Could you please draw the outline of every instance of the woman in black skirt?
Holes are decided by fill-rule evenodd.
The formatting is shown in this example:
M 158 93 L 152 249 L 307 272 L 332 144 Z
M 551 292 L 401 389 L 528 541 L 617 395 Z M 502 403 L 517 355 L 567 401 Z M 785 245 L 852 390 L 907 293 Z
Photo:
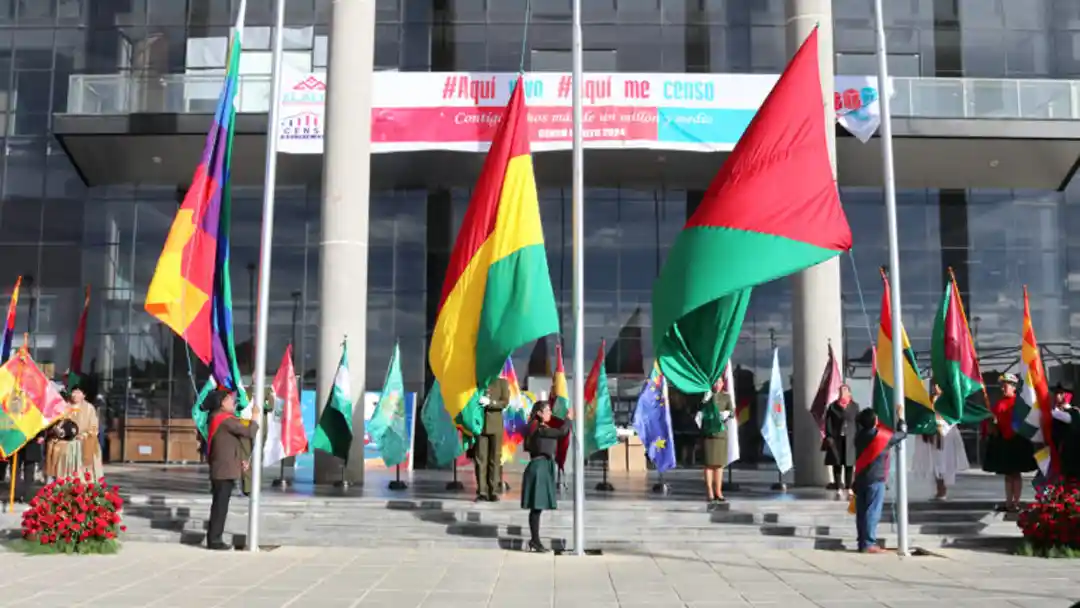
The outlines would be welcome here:
M 541 511 L 557 509 L 556 485 L 556 466 L 555 459 L 560 439 L 570 433 L 571 425 L 566 423 L 559 428 L 549 426 L 553 414 L 548 400 L 538 400 L 532 409 L 526 433 L 525 447 L 531 458 L 523 476 L 521 498 L 521 508 L 529 510 L 529 523 L 531 538 L 528 544 L 528 549 L 534 552 L 542 553 L 548 551 L 541 542 L 539 532 Z
M 997 507 L 998 511 L 1018 511 L 1023 488 L 1022 474 L 1037 470 L 1033 446 L 1029 440 L 1015 432 L 1013 424 L 1013 416 L 1019 380 L 1015 374 L 1007 373 L 1002 375 L 1000 380 L 1003 396 L 992 408 L 993 420 L 988 420 L 985 429 L 987 435 L 986 452 L 983 467 L 986 471 L 1004 476 L 1005 488 L 1005 502 Z
M 839 387 L 839 398 L 828 406 L 825 417 L 825 436 L 821 447 L 825 454 L 825 465 L 832 468 L 837 497 L 846 498 L 846 494 L 851 490 L 853 479 L 853 470 L 856 459 L 854 443 L 856 432 L 856 418 L 860 407 L 853 399 L 849 388 L 846 384 Z

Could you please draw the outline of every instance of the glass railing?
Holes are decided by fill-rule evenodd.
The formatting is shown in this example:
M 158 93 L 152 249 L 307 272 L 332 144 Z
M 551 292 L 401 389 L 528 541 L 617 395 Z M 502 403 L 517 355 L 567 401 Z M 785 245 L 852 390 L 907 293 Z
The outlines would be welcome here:
M 1080 120 L 1080 81 L 953 78 L 894 78 L 893 115 L 900 117 L 990 119 L 1055 120 Z M 224 77 L 183 74 L 174 74 L 150 78 L 116 74 L 103 75 L 72 75 L 70 79 L 67 113 L 78 115 L 119 115 L 133 113 L 213 113 Z M 246 76 L 241 79 L 238 96 L 240 112 L 267 113 L 270 103 L 271 82 L 268 76 Z

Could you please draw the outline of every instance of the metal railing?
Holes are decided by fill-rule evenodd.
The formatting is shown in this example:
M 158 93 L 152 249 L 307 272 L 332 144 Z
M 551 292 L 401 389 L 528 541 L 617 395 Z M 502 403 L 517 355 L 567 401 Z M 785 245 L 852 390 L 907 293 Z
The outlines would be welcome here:
M 892 109 L 896 117 L 1042 120 L 1080 120 L 1080 81 L 1058 80 L 949 78 L 893 78 L 895 93 Z M 78 115 L 119 115 L 131 113 L 212 113 L 224 78 L 219 75 L 173 74 L 155 77 L 110 74 L 106 75 L 71 75 L 67 113 Z M 271 82 L 269 76 L 242 76 L 238 96 L 240 112 L 264 113 L 269 110 Z

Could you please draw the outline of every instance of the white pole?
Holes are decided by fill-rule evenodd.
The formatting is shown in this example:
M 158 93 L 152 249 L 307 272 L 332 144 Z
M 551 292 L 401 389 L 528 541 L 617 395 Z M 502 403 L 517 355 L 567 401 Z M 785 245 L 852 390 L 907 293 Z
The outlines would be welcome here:
M 277 0 L 276 24 L 273 43 L 271 100 L 268 114 L 263 205 L 263 220 L 261 233 L 254 371 L 253 375 L 254 393 L 252 407 L 262 408 L 265 401 L 265 382 L 267 363 L 267 340 L 276 177 L 279 117 L 279 102 L 282 84 L 282 55 L 285 8 L 286 0 Z M 251 465 L 252 484 L 250 498 L 247 546 L 249 551 L 257 553 L 259 544 L 259 505 L 261 489 L 263 424 L 259 424 L 253 443 Z M 264 417 L 259 422 L 266 422 Z
M 874 0 L 878 68 L 878 91 L 881 117 L 880 136 L 882 150 L 889 251 L 889 278 L 892 301 L 892 356 L 894 384 L 893 398 L 896 415 L 895 427 L 904 420 L 904 365 L 900 269 L 895 181 L 888 78 L 887 58 L 882 0 Z M 906 442 L 900 442 L 897 448 L 896 468 L 897 480 L 898 553 L 903 556 L 908 555 L 908 503 L 906 459 Z
M 585 478 L 584 431 L 585 408 L 584 403 L 585 359 L 584 354 L 584 228 L 583 195 L 584 185 L 583 128 L 583 77 L 581 0 L 572 0 L 572 93 L 573 115 L 572 190 L 573 293 L 574 359 L 573 388 L 572 400 L 574 409 L 574 492 L 573 541 L 575 555 L 583 556 L 585 548 L 584 527 Z

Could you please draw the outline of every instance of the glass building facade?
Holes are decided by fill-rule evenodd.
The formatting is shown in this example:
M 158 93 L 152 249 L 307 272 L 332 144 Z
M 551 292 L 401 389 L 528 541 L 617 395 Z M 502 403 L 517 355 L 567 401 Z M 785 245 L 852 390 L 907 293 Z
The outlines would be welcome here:
M 88 187 L 50 131 L 53 113 L 65 112 L 71 75 L 130 73 L 137 77 L 222 71 L 224 41 L 239 0 L 0 0 L 0 140 L 4 149 L 0 182 L 0 286 L 25 276 L 16 331 L 27 331 L 36 359 L 66 370 L 85 285 L 91 286 L 92 302 L 85 362 L 115 410 L 140 418 L 188 419 L 193 393 L 192 371 L 203 373 L 181 342 L 143 311 L 144 295 L 182 191 L 173 183 Z M 1029 285 L 1036 328 L 1052 369 L 1071 362 L 1080 318 L 1080 179 L 1063 191 L 969 190 L 902 190 L 898 194 L 905 324 L 915 349 L 925 354 L 947 267 L 955 268 L 982 354 L 1005 363 L 1019 343 L 1023 284 Z M 895 76 L 1080 79 L 1080 3 L 1075 0 L 897 0 L 886 3 L 890 69 Z M 585 68 L 598 71 L 779 73 L 786 62 L 784 0 L 589 0 L 584 3 Z M 430 188 L 371 193 L 369 300 L 357 303 L 357 314 L 368 314 L 366 385 L 379 385 L 394 339 L 400 340 L 407 389 L 424 392 L 426 351 L 450 246 L 469 200 L 468 190 Z M 533 0 L 526 26 L 526 0 L 378 0 L 375 61 L 378 69 L 411 71 L 570 69 L 570 0 Z M 653 278 L 701 192 L 656 184 L 651 188 L 590 188 L 585 196 L 587 357 L 591 359 L 602 339 L 620 342 L 612 373 L 640 374 L 639 351 L 650 359 L 650 292 Z M 305 388 L 314 388 L 318 310 L 319 277 L 320 189 L 283 183 L 278 190 L 272 280 L 269 353 L 272 369 L 286 344 L 293 341 Z M 855 374 L 866 372 L 882 294 L 878 269 L 887 259 L 882 190 L 843 188 L 841 194 L 855 238 L 854 254 L 842 260 L 844 351 Z M 250 371 L 254 281 L 261 210 L 260 188 L 234 188 L 232 275 L 240 368 Z M 790 361 L 790 281 L 780 280 L 756 289 L 734 361 L 766 381 L 774 343 Z M 569 184 L 538 184 L 552 282 L 569 328 L 571 261 Z M 330 0 L 288 0 L 286 62 L 299 69 L 322 70 L 326 63 Z M 874 73 L 871 0 L 833 0 L 837 74 Z M 273 0 L 248 0 L 243 71 L 268 74 Z M 530 352 L 517 352 L 519 376 L 524 376 Z

